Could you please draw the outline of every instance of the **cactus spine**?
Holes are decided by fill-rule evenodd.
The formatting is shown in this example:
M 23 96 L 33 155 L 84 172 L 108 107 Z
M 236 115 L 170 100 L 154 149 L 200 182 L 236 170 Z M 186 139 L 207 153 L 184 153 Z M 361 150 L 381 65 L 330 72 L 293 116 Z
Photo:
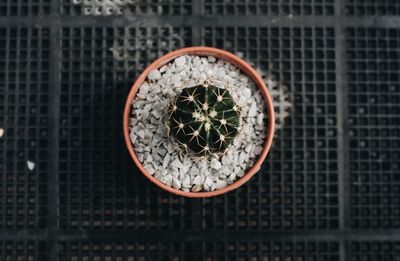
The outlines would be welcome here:
M 168 104 L 167 111 L 167 121 L 166 123 L 169 128 L 169 133 L 173 135 L 180 146 L 186 152 L 191 152 L 197 156 L 209 156 L 213 154 L 223 154 L 237 135 L 240 128 L 240 109 L 233 100 L 228 90 L 217 87 L 206 83 L 191 87 L 184 88 L 178 96 Z

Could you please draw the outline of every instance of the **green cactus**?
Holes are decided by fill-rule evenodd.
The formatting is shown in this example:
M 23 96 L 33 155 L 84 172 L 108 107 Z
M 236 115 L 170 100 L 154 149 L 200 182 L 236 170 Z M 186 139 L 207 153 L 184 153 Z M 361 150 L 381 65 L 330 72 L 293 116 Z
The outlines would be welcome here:
M 221 89 L 206 82 L 203 84 L 192 87 L 184 88 L 178 96 L 168 104 L 167 111 L 167 123 L 169 133 L 173 135 L 180 146 L 186 152 L 191 152 L 197 156 L 209 156 L 213 154 L 223 154 L 239 132 L 241 119 L 240 116 L 241 111 L 239 106 L 236 105 L 227 89 Z

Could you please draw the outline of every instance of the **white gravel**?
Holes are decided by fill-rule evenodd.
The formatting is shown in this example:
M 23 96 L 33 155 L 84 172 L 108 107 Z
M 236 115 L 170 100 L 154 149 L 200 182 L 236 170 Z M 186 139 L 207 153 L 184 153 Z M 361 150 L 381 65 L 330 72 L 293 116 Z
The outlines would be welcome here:
M 142 84 L 133 102 L 132 115 L 130 121 L 130 136 L 139 159 L 147 171 L 166 185 L 185 191 L 211 191 L 223 188 L 243 176 L 248 169 L 253 165 L 257 157 L 261 153 L 266 135 L 266 129 L 267 123 L 264 103 L 261 93 L 256 87 L 254 82 L 233 65 L 213 57 L 182 56 L 157 70 L 150 72 L 147 81 Z M 178 94 L 182 88 L 193 86 L 201 83 L 207 80 L 218 87 L 228 88 L 235 102 L 242 107 L 242 132 L 237 136 L 228 152 L 220 158 L 202 159 L 194 159 L 181 153 L 174 142 L 167 137 L 166 129 L 161 116 L 169 100 Z
M 29 161 L 26 161 L 27 166 L 30 171 L 33 171 L 35 168 L 35 163 L 33 161 L 27 160 Z

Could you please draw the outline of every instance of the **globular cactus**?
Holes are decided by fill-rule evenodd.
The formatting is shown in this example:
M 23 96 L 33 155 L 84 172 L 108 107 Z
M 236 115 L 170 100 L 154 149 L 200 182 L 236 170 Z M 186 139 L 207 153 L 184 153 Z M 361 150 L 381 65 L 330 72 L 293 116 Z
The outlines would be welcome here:
M 186 152 L 192 152 L 195 156 L 206 157 L 215 154 L 221 154 L 225 152 L 240 130 L 241 117 L 240 119 L 240 108 L 233 100 L 228 90 L 211 85 L 206 82 L 203 84 L 186 88 L 184 88 L 178 96 L 168 104 L 167 111 L 167 123 L 169 133 L 173 135 L 180 146 Z

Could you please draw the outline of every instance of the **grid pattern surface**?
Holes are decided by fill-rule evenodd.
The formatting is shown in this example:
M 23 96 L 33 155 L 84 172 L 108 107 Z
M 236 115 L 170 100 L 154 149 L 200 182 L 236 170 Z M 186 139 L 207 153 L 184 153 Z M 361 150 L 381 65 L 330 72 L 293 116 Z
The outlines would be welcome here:
M 184 242 L 176 241 L 163 242 L 150 240 L 144 241 L 134 241 L 130 240 L 126 241 L 93 241 L 81 241 L 62 241 L 58 243 L 59 260 L 62 261 L 89 260 L 101 260 L 105 257 L 107 261 L 115 261 L 124 260 L 128 261 L 139 260 L 177 260 L 175 261 L 193 260 L 194 253 L 193 250 L 193 244 Z
M 0 28 L 0 128 L 4 130 L 3 138 L 0 142 L 0 228 L 37 228 L 46 226 L 47 188 L 47 149 L 48 119 L 49 61 L 49 29 L 32 29 L 16 28 Z M 27 161 L 35 164 L 34 168 L 28 169 Z
M 62 14 L 71 15 L 83 15 L 106 16 L 133 15 L 190 15 L 192 12 L 192 0 L 59 0 L 62 1 L 61 12 Z
M 258 242 L 246 241 L 208 241 L 178 242 L 172 241 L 168 242 L 136 241 L 81 241 L 61 241 L 58 245 L 59 261 L 84 260 L 101 260 L 101 258 L 106 256 L 110 261 L 119 260 L 194 260 L 206 260 L 210 261 L 217 260 L 303 260 L 328 261 L 335 261 L 339 260 L 339 243 L 330 241 L 311 241 L 303 242 L 275 240 Z M 201 254 L 196 256 L 195 247 L 199 247 Z
M 0 0 L 0 16 L 31 16 L 50 15 L 50 10 L 51 0 Z
M 67 0 L 0 0 L 0 261 L 56 261 L 219 260 L 284 261 L 400 261 L 400 129 L 400 55 L 399 2 L 393 0 Z M 128 156 L 122 135 L 122 112 L 126 96 L 134 80 L 151 61 L 172 50 L 191 45 L 204 45 L 222 48 L 237 54 L 254 66 L 270 88 L 274 100 L 277 128 L 272 149 L 260 172 L 241 188 L 216 198 L 195 200 L 177 197 L 158 189 L 141 175 Z
M 15 260 L 20 261 L 18 260 L 37 261 L 47 260 L 48 256 L 48 250 L 46 242 L 33 240 L 29 241 L 21 241 L 5 240 L 0 242 L 0 260 L 8 261 Z
M 400 31 L 396 29 L 374 28 L 348 28 L 346 32 L 347 37 L 346 44 L 348 90 L 349 94 L 349 140 L 351 192 L 351 226 L 357 228 L 400 228 L 400 177 L 399 171 L 400 167 L 400 129 L 400 90 L 399 77 L 400 64 L 399 60 L 400 54 Z
M 187 228 L 191 215 L 188 201 L 173 197 L 151 186 L 147 186 L 144 179 L 132 165 L 126 153 L 120 125 L 123 105 L 134 75 L 144 67 L 148 61 L 169 50 L 190 44 L 190 29 L 158 28 L 63 28 L 61 32 L 61 44 L 62 54 L 61 67 L 60 123 L 59 142 L 60 203 L 59 228 L 165 228 L 171 226 L 181 229 Z M 174 32 L 182 36 L 178 39 L 173 38 Z M 142 49 L 135 48 L 144 42 Z M 82 61 L 82 57 L 89 58 Z M 152 208 L 158 204 L 159 208 Z M 163 217 L 170 216 L 169 220 Z
M 220 47 L 243 55 L 264 73 L 266 80 L 270 79 L 284 83 L 294 95 L 294 112 L 282 123 L 283 127 L 276 136 L 270 156 L 260 174 L 255 176 L 248 186 L 226 195 L 225 199 L 212 199 L 203 201 L 203 228 L 215 226 L 217 228 L 244 228 L 305 229 L 309 228 L 332 229 L 338 226 L 337 128 L 336 113 L 334 28 L 259 28 L 209 27 L 203 29 L 204 45 Z M 276 114 L 285 113 L 276 108 Z M 222 214 L 226 219 L 220 219 Z
M 351 242 L 351 260 L 358 261 L 368 260 L 369 261 L 400 261 L 400 242 L 396 241 L 362 241 L 360 242 Z
M 291 16 L 302 15 L 306 16 L 315 15 L 334 15 L 334 0 L 261 0 L 253 0 L 249 1 L 241 0 L 232 0 L 228 1 L 220 0 L 204 0 L 204 14 L 209 15 L 272 15 Z
M 345 13 L 348 15 L 366 16 L 377 15 L 400 15 L 400 2 L 396 0 L 345 0 Z
M 293 241 L 282 241 L 278 240 L 264 241 L 232 241 L 228 240 L 224 241 L 212 241 L 202 242 L 201 260 L 217 261 L 222 260 L 287 260 L 304 260 L 327 261 L 339 261 L 339 245 L 337 242 L 313 241 L 303 241 L 299 242 Z

